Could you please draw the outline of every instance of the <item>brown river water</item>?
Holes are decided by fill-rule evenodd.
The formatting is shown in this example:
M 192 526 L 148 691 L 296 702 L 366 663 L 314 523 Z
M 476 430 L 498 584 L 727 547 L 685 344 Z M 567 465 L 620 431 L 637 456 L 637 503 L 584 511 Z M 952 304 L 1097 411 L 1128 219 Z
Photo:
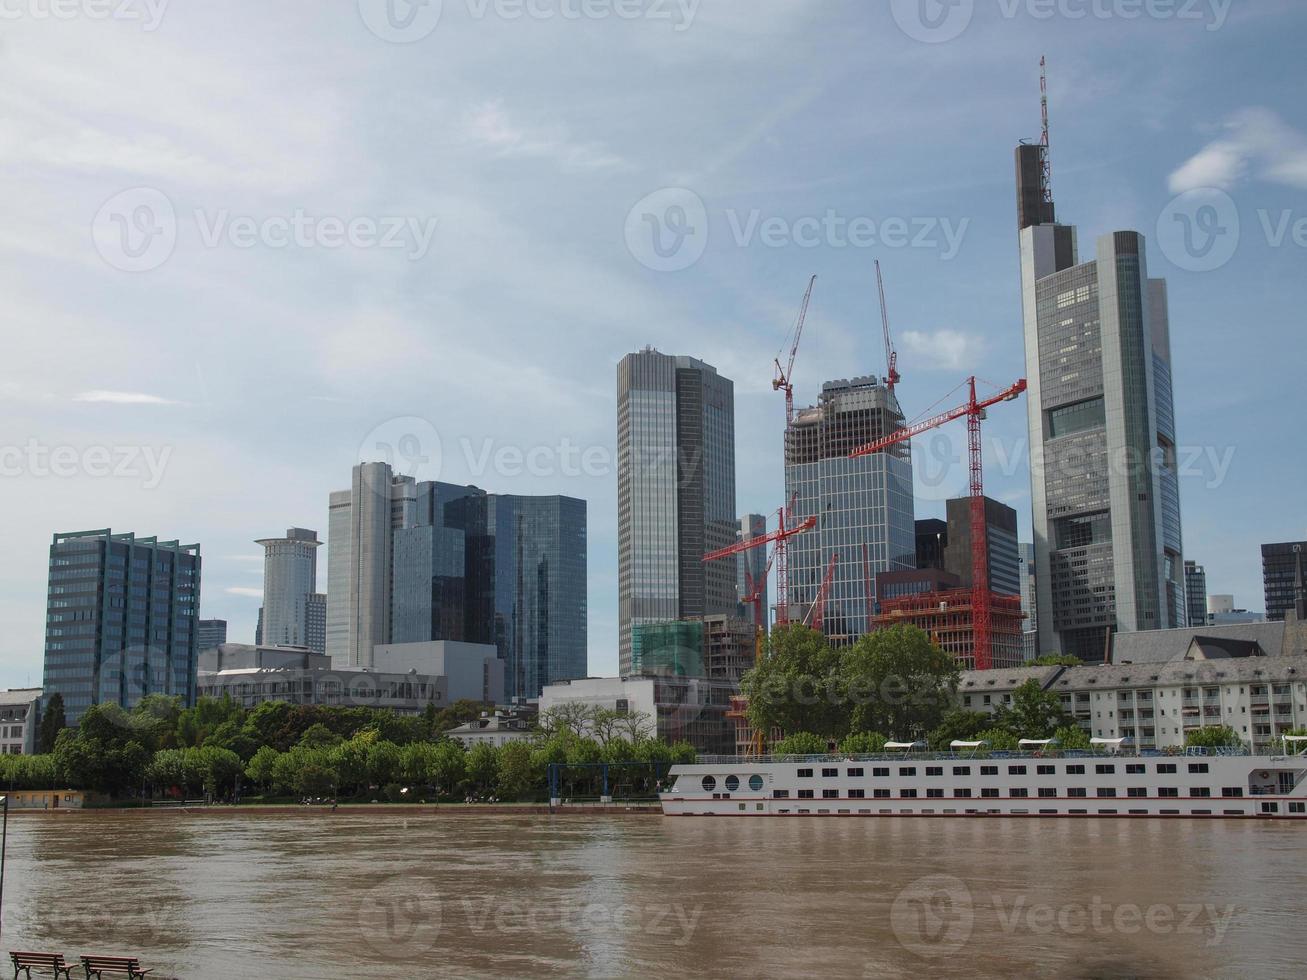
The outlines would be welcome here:
M 161 977 L 211 978 L 626 976 L 795 977 L 1307 977 L 1307 825 L 1235 820 L 948 818 L 751 819 L 600 816 L 199 815 L 85 814 L 16 816 L 9 821 L 2 948 L 136 954 Z

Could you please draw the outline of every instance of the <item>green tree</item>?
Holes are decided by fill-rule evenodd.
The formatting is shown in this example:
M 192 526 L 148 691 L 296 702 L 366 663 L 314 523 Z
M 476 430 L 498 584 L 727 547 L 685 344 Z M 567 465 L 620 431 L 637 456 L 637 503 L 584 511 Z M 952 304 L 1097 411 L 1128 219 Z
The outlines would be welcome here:
M 1058 744 L 1057 748 L 1064 751 L 1086 750 L 1090 748 L 1090 736 L 1077 724 L 1072 723 L 1059 728 L 1053 733 L 1053 737 L 1057 740 Z
M 1237 732 L 1231 727 L 1226 725 L 1200 727 L 1187 732 L 1185 738 L 1185 745 L 1189 747 L 1218 748 L 1237 748 L 1243 746 L 1243 741 Z
M 373 785 L 382 786 L 397 781 L 400 776 L 402 760 L 401 750 L 395 744 L 387 741 L 377 741 L 367 747 L 367 766 L 369 779 Z
M 280 755 L 277 750 L 269 746 L 265 745 L 259 747 L 247 765 L 245 771 L 246 776 L 265 792 L 273 780 L 276 763 Z
M 399 778 L 410 785 L 423 786 L 433 783 L 434 762 L 438 749 L 432 742 L 416 741 L 400 747 Z
M 842 736 L 849 729 L 849 707 L 843 693 L 839 671 L 840 658 L 821 633 L 799 624 L 775 627 L 767 641 L 768 654 L 742 677 L 741 689 L 748 699 L 748 720 L 754 728 L 766 732 L 778 727 L 783 732 L 809 732 L 828 737 Z
M 518 800 L 538 783 L 537 771 L 532 767 L 532 753 L 529 745 L 523 741 L 510 741 L 498 749 L 496 791 L 501 798 L 509 800 Z
M 698 758 L 698 753 L 694 746 L 687 742 L 681 741 L 674 744 L 670 747 L 671 757 L 671 761 L 675 764 L 680 764 L 687 765 L 694 764 Z
M 1040 656 L 1030 662 L 1030 666 L 1065 666 L 1070 667 L 1083 666 L 1084 662 L 1079 658 L 1073 655 L 1052 653 Z
M 494 747 L 486 743 L 478 743 L 467 753 L 466 764 L 467 776 L 478 790 L 487 790 L 494 784 L 497 775 L 498 761 Z
M 896 739 L 904 741 L 922 737 L 939 726 L 947 710 L 955 705 L 959 672 L 954 660 L 932 642 L 924 631 L 910 625 L 897 625 L 862 635 L 844 654 L 840 665 L 845 695 L 852 708 L 849 718 L 849 730 L 886 732 Z
M 839 751 L 848 754 L 874 754 L 882 751 L 887 740 L 884 735 L 874 732 L 856 732 L 848 735 L 839 743 Z
M 978 733 L 993 725 L 993 717 L 986 713 L 955 707 L 945 712 L 938 726 L 930 732 L 928 739 L 931 748 L 937 751 L 948 751 L 953 740 L 970 741 L 975 740 Z
M 431 770 L 432 777 L 438 790 L 452 794 L 466 777 L 466 753 L 461 743 L 451 740 L 436 744 Z
M 42 754 L 53 753 L 58 733 L 66 727 L 66 718 L 64 702 L 62 693 L 54 692 L 45 706 L 41 717 L 37 740 L 37 751 Z
M 1015 750 L 1018 746 L 1018 736 L 1008 729 L 1003 727 L 993 727 L 976 733 L 975 740 L 988 742 L 988 748 L 995 750 Z
M 780 755 L 806 755 L 821 754 L 827 751 L 828 742 L 826 738 L 810 732 L 797 732 L 787 736 L 776 742 L 772 749 L 773 754 Z
M 339 744 L 343 741 L 342 737 L 334 732 L 321 722 L 317 722 L 312 725 L 301 735 L 298 744 L 311 748 L 330 748 Z
M 211 799 L 224 798 L 234 795 L 237 781 L 243 770 L 241 759 L 237 754 L 227 749 L 207 745 L 195 750 L 196 761 L 201 772 L 203 788 Z
M 1038 681 L 1032 679 L 1026 681 L 1013 692 L 1011 708 L 1002 708 L 995 716 L 995 727 L 1007 728 L 1019 738 L 1040 739 L 1051 737 L 1057 729 L 1074 723 L 1074 717 L 1063 708 L 1059 695 L 1055 692 L 1043 690 Z

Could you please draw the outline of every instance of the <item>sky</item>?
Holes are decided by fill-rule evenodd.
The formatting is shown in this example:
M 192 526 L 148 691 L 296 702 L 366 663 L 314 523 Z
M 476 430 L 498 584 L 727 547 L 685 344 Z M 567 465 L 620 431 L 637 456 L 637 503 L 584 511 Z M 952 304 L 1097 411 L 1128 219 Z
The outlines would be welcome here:
M 40 684 L 49 544 L 53 532 L 109 527 L 203 546 L 202 615 L 229 620 L 232 641 L 251 641 L 261 593 L 261 539 L 300 525 L 326 534 L 328 492 L 347 486 L 353 463 L 389 454 L 403 471 L 508 493 L 569 494 L 589 501 L 589 672 L 617 671 L 615 363 L 645 345 L 706 360 L 736 382 L 738 510 L 772 514 L 781 503 L 784 402 L 769 383 L 811 274 L 819 276 L 794 374 L 797 402 L 811 404 L 824 380 L 886 371 L 872 262 L 881 260 L 908 416 L 958 404 L 968 374 L 1004 387 L 1023 375 L 1012 148 L 1039 135 L 1039 57 L 1047 56 L 1053 187 L 1060 220 L 1080 227 L 1082 255 L 1112 229 L 1143 231 L 1150 274 L 1168 278 L 1186 554 L 1206 566 L 1209 590 L 1261 609 L 1260 543 L 1307 538 L 1300 411 L 1307 298 L 1307 66 L 1301 56 L 1307 7 L 1295 0 L 913 0 L 801 3 L 790 0 L 341 0 L 333 3 L 147 0 L 6 0 L 0 7 L 0 419 L 0 685 Z M 1030 502 L 1023 405 L 995 407 L 985 427 L 986 491 L 1016 507 L 1027 540 Z M 963 425 L 916 442 L 917 517 L 942 516 L 944 499 L 966 492 Z

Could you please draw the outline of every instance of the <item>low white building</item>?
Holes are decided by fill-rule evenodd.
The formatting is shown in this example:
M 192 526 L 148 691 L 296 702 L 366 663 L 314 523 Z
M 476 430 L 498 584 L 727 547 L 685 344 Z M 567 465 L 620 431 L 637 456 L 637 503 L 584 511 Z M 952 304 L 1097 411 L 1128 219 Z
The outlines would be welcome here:
M 739 692 L 738 684 L 729 681 L 690 677 L 660 676 L 619 677 L 574 679 L 544 686 L 539 702 L 541 715 L 560 704 L 579 703 L 613 710 L 621 714 L 643 713 L 655 724 L 657 737 L 671 743 L 687 741 L 702 753 L 727 754 L 734 751 L 734 728 L 726 716 L 731 696 Z
M 26 688 L 0 691 L 0 754 L 35 754 L 38 719 L 37 704 L 42 695 L 42 688 Z
M 514 741 L 529 741 L 532 737 L 534 729 L 529 720 L 518 715 L 497 711 L 492 714 L 484 713 L 479 717 L 446 732 L 448 736 L 460 742 L 468 749 L 480 744 L 487 744 L 497 748 Z

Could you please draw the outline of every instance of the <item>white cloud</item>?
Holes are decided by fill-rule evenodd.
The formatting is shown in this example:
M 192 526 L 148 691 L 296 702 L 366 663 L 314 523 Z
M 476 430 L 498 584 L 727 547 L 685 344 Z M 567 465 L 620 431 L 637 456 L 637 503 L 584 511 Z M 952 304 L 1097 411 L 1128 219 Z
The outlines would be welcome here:
M 75 395 L 73 400 L 78 402 L 120 404 L 147 405 L 176 405 L 178 402 L 147 393 L 106 390 L 90 390 Z
M 224 591 L 228 594 L 238 596 L 263 599 L 263 590 L 260 588 L 242 587 L 236 586 L 234 587 L 227 587 Z
M 1307 136 L 1289 126 L 1273 111 L 1262 108 L 1247 108 L 1231 116 L 1222 126 L 1228 135 L 1211 142 L 1172 173 L 1168 182 L 1171 193 L 1179 193 L 1199 187 L 1229 188 L 1249 176 L 1299 188 L 1307 188 Z
M 626 166 L 625 161 L 599 144 L 572 141 L 565 128 L 543 129 L 530 129 L 513 123 L 499 100 L 478 105 L 469 115 L 463 133 L 469 143 L 490 149 L 498 156 L 553 160 L 563 171 L 587 171 L 620 169 Z
M 970 369 L 979 358 L 981 351 L 980 338 L 953 329 L 943 328 L 932 332 L 909 330 L 901 334 L 900 346 L 909 362 L 923 363 L 927 368 L 955 369 Z

